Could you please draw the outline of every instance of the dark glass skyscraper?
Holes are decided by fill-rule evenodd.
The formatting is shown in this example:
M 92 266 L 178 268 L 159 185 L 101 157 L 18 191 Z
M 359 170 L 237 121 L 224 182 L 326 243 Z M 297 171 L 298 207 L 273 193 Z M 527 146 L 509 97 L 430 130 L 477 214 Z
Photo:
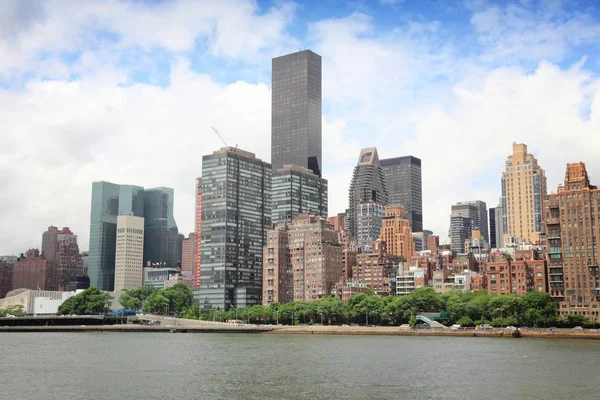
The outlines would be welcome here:
M 395 158 L 381 159 L 380 164 L 384 172 L 389 199 L 389 204 L 395 204 L 404 206 L 413 233 L 423 231 L 423 214 L 421 161 L 419 158 L 411 156 L 404 156 Z
M 177 267 L 177 261 L 181 261 L 179 236 L 173 213 L 174 201 L 174 190 L 171 188 L 160 187 L 144 190 L 144 266 L 149 264 L 173 268 Z
M 321 56 L 309 50 L 299 52 L 272 59 L 272 125 L 271 129 L 272 139 L 271 156 L 272 166 L 275 171 L 288 164 L 297 165 L 312 170 L 317 176 L 322 177 L 322 126 L 321 122 L 322 108 L 321 67 Z
M 144 188 L 130 185 L 120 185 L 101 181 L 93 183 L 92 188 L 91 214 L 90 221 L 90 238 L 88 274 L 90 278 L 90 285 L 108 291 L 112 291 L 114 286 L 117 220 L 117 215 L 131 215 L 144 217 Z
M 262 289 L 263 250 L 265 243 L 267 230 L 271 228 L 271 197 L 270 192 L 272 171 L 271 165 L 255 157 L 253 153 L 230 147 L 226 147 L 203 157 L 202 176 L 202 216 L 200 277 L 199 292 L 200 307 L 204 309 L 216 309 L 227 310 L 233 307 L 242 308 L 261 303 Z
M 285 167 L 273 172 L 272 183 L 272 221 L 274 224 L 290 222 L 302 213 L 309 213 L 326 218 L 328 205 L 327 199 L 328 189 L 328 181 L 319 177 L 307 169 L 293 165 L 286 165 Z

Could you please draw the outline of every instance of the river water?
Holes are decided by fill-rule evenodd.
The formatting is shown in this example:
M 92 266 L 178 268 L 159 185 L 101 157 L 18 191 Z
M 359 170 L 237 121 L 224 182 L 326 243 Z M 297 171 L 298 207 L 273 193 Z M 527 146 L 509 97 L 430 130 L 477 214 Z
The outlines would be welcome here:
M 598 365 L 600 358 L 600 341 L 476 338 L 353 336 L 234 334 L 104 333 L 0 333 L 0 399 L 30 400 L 93 399 L 413 399 L 600 399 Z

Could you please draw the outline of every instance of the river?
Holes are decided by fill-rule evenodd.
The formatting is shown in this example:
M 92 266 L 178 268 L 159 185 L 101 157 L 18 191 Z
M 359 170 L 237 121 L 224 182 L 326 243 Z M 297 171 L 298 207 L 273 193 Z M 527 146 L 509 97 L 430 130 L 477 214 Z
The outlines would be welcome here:
M 600 341 L 430 337 L 340 336 L 239 334 L 100 333 L 0 333 L 0 398 L 21 400 L 116 399 L 404 399 L 600 399 L 600 381 L 597 374 L 600 357 Z

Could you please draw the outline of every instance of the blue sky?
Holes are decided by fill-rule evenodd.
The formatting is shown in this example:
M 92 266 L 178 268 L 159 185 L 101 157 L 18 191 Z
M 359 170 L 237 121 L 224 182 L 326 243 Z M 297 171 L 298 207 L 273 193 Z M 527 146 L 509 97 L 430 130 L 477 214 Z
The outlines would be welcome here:
M 330 183 L 330 214 L 341 212 L 347 207 L 347 187 L 361 147 L 378 146 L 381 158 L 412 154 L 423 159 L 424 226 L 445 239 L 451 203 L 479 199 L 495 207 L 500 193 L 500 176 L 513 142 L 525 142 L 547 172 L 549 188 L 554 191 L 562 179 L 566 162 L 586 161 L 592 182 L 599 182 L 600 108 L 599 70 L 600 17 L 596 1 L 487 1 L 483 0 L 359 1 L 290 1 L 205 0 L 143 1 L 7 0 L 0 7 L 0 184 L 11 189 L 0 198 L 0 254 L 15 254 L 40 245 L 42 233 L 48 225 L 70 226 L 80 237 L 81 249 L 88 248 L 91 181 L 102 180 L 146 186 L 167 186 L 175 188 L 175 216 L 182 233 L 193 231 L 194 179 L 201 174 L 201 156 L 222 146 L 209 127 L 216 126 L 228 141 L 270 160 L 270 58 L 309 47 L 323 56 L 323 170 Z

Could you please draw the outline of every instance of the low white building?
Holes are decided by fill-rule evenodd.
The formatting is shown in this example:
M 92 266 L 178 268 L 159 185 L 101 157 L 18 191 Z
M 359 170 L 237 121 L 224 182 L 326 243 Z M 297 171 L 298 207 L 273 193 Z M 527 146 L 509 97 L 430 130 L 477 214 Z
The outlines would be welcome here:
M 48 291 L 25 289 L 17 289 L 8 293 L 6 297 L 0 300 L 0 309 L 18 305 L 23 306 L 24 312 L 31 315 L 52 315 L 57 313 L 60 305 L 69 298 L 83 291 L 84 290 L 73 291 L 69 292 L 65 291 Z M 122 292 L 108 292 L 112 299 L 110 301 L 110 310 L 117 310 L 123 308 L 119 301 Z

